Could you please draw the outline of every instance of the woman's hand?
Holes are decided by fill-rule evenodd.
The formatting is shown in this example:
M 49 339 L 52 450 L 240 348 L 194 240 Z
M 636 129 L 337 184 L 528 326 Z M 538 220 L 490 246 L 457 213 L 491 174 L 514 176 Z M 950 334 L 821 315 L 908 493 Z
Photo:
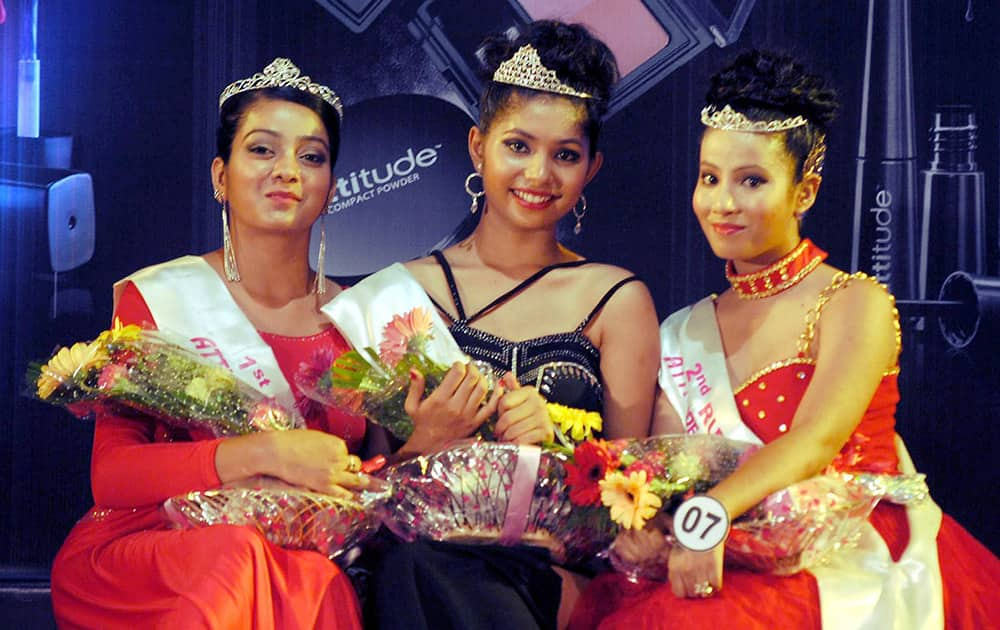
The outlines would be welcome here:
M 295 486 L 305 487 L 314 491 L 348 499 L 351 495 L 347 488 L 359 488 L 365 485 L 364 481 L 357 473 L 360 468 L 360 458 L 350 454 L 344 441 L 328 433 L 312 430 L 270 431 L 269 463 L 265 464 L 263 472 Z
M 679 545 L 672 546 L 669 557 L 669 580 L 673 592 L 677 597 L 700 598 L 709 597 L 721 590 L 723 585 L 723 569 L 724 545 L 720 544 L 710 550 L 702 552 L 691 551 Z
M 417 371 L 411 371 L 411 384 L 403 407 L 414 422 L 414 431 L 400 453 L 419 454 L 433 451 L 456 439 L 467 438 L 495 413 L 503 392 L 503 387 L 497 386 L 487 401 L 487 382 L 475 365 L 456 362 L 435 390 L 424 398 L 425 377 Z
M 501 382 L 508 390 L 499 401 L 498 413 L 499 417 L 494 431 L 498 440 L 523 444 L 537 444 L 545 442 L 551 442 L 554 438 L 553 424 L 549 416 L 545 400 L 535 387 L 522 387 L 511 373 L 506 373 Z
M 666 562 L 670 548 L 665 535 L 651 520 L 644 529 L 638 530 L 623 530 L 616 538 L 611 549 L 616 557 L 627 564 L 634 565 L 646 565 L 652 563 Z

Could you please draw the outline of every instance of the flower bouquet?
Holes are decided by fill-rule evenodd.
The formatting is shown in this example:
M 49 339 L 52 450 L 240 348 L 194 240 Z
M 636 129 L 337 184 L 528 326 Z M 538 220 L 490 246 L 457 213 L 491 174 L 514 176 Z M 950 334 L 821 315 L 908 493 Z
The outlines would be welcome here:
M 470 544 L 525 545 L 547 549 L 555 562 L 574 564 L 588 561 L 608 546 L 616 530 L 605 511 L 582 512 L 573 509 L 567 477 L 566 456 L 563 452 L 506 443 L 469 441 L 427 456 L 422 456 L 386 469 L 381 473 L 393 489 L 378 509 L 384 525 L 403 539 L 412 540 L 419 536 L 433 540 Z
M 412 368 L 422 373 L 426 381 L 425 392 L 429 393 L 438 386 L 454 362 L 468 363 L 469 358 L 461 351 L 423 289 L 402 265 L 396 264 L 369 277 L 340 294 L 323 307 L 323 311 L 333 320 L 354 349 L 335 359 L 332 364 L 307 366 L 296 375 L 296 383 L 307 396 L 320 402 L 363 414 L 373 422 L 384 427 L 401 440 L 407 439 L 413 431 L 412 420 L 404 409 Z M 481 430 L 489 437 L 489 426 Z
M 284 430 L 303 426 L 300 415 L 284 408 L 239 379 L 228 369 L 211 363 L 177 343 L 164 331 L 148 330 L 116 321 L 112 328 L 103 332 L 93 341 L 60 348 L 47 362 L 31 364 L 28 371 L 29 394 L 47 403 L 64 406 L 79 417 L 89 417 L 100 404 L 140 412 L 178 428 L 209 431 L 214 436 L 231 436 L 266 430 Z
M 922 501 L 929 495 L 923 475 L 888 475 L 831 472 L 804 480 L 772 494 L 734 522 L 724 551 L 727 564 L 757 571 L 785 575 L 823 564 L 838 550 L 854 546 L 860 534 L 861 528 L 880 500 L 901 504 Z
M 920 500 L 928 494 L 922 476 L 827 473 L 800 482 L 767 497 L 732 523 L 725 549 L 726 565 L 779 574 L 790 574 L 821 562 L 838 549 L 851 546 L 868 516 L 879 500 L 887 497 L 898 503 Z M 626 529 L 640 529 L 660 512 L 669 514 L 686 498 L 706 491 L 733 472 L 759 446 L 714 435 L 700 434 L 658 436 L 626 443 L 586 442 L 577 446 L 568 467 L 573 504 L 583 509 L 607 508 L 612 521 Z M 667 579 L 665 558 L 652 559 L 645 565 L 626 564 L 612 550 L 611 559 L 615 568 L 633 578 Z
M 272 543 L 286 548 L 313 550 L 349 565 L 351 558 L 347 552 L 361 543 L 379 528 L 373 505 L 385 497 L 388 486 L 373 478 L 366 489 L 355 494 L 352 500 L 307 491 L 280 484 L 276 487 L 227 488 L 190 493 L 169 499 L 163 504 L 163 513 L 168 520 L 178 527 L 184 529 L 221 524 L 253 526 Z

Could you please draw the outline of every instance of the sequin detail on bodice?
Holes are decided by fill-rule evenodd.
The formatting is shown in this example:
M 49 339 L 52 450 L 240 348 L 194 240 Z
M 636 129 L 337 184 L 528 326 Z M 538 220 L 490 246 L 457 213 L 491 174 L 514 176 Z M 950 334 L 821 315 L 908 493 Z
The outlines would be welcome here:
M 432 252 L 442 268 L 458 317 L 452 317 L 448 310 L 435 302 L 435 306 L 451 320 L 450 330 L 459 346 L 474 359 L 488 365 L 498 377 L 509 371 L 514 373 L 522 385 L 535 385 L 547 400 L 582 409 L 602 411 L 602 392 L 599 351 L 584 333 L 587 326 L 620 287 L 638 279 L 634 276 L 623 279 L 610 288 L 591 311 L 574 330 L 518 341 L 513 341 L 471 326 L 474 321 L 503 304 L 526 289 L 552 270 L 582 266 L 590 261 L 576 261 L 546 266 L 472 315 L 466 316 L 455 279 L 449 264 L 441 252 Z
M 806 327 L 799 340 L 799 356 L 777 362 L 755 373 L 734 391 L 737 407 L 744 422 L 765 444 L 775 440 L 790 429 L 792 420 L 815 371 L 815 361 L 808 353 L 822 309 L 834 292 L 845 286 L 853 279 L 874 280 L 863 274 L 838 274 L 821 295 L 816 305 L 807 317 Z M 898 463 L 895 444 L 895 409 L 899 400 L 898 381 L 898 366 L 894 365 L 883 376 L 859 424 L 831 465 L 837 470 L 888 473 L 896 472 Z M 897 337 L 897 351 L 900 341 L 897 314 L 894 309 Z

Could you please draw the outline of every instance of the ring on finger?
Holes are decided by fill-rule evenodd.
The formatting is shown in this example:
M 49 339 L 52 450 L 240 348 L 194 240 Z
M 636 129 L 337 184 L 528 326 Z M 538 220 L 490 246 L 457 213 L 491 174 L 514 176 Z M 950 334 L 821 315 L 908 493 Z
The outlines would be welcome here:
M 345 471 L 355 473 L 361 471 L 362 463 L 360 458 L 356 455 L 350 455 L 347 460 Z
M 716 594 L 717 590 L 708 580 L 694 584 L 694 595 L 700 598 L 710 598 Z

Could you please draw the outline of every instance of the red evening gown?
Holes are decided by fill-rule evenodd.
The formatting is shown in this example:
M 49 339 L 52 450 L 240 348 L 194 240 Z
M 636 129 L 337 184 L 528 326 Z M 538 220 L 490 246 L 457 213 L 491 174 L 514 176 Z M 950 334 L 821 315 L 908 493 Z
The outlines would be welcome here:
M 676 598 L 668 583 L 644 581 L 632 584 L 619 574 L 604 574 L 592 582 L 575 609 L 570 626 L 572 630 L 599 628 L 603 630 L 622 629 L 733 628 L 766 630 L 820 628 L 822 624 L 817 581 L 807 570 L 787 577 L 726 568 L 722 592 L 709 599 Z M 1000 623 L 1000 601 L 993 586 L 1000 578 L 1000 560 L 945 514 L 936 538 L 943 590 L 945 628 L 981 629 Z M 743 421 L 765 444 L 784 434 L 815 370 L 810 358 L 798 358 L 781 362 L 757 374 L 735 391 L 736 403 Z M 885 375 L 859 425 L 832 464 L 837 470 L 888 473 L 897 471 L 899 462 L 895 445 L 895 409 L 899 399 L 896 372 Z M 882 502 L 869 519 L 886 544 L 893 562 L 898 562 L 911 537 L 905 508 Z
M 214 463 L 215 451 L 221 439 L 201 439 L 151 421 L 105 415 L 97 418 L 92 458 L 92 489 L 96 506 L 74 527 L 55 559 L 52 574 L 52 601 L 60 628 L 329 628 L 346 629 L 361 628 L 359 605 L 348 577 L 320 552 L 280 549 L 250 527 L 220 525 L 183 531 L 170 528 L 160 514 L 160 504 L 171 496 L 220 486 Z M 338 355 L 349 348 L 335 328 L 315 335 L 299 338 L 260 333 L 275 355 L 283 374 L 295 390 L 293 373 L 319 349 L 331 349 Z M 364 419 L 315 408 L 304 413 L 309 427 L 342 436 L 352 451 L 357 451 L 365 430 Z M 139 291 L 129 282 L 115 312 L 124 323 L 155 323 Z

